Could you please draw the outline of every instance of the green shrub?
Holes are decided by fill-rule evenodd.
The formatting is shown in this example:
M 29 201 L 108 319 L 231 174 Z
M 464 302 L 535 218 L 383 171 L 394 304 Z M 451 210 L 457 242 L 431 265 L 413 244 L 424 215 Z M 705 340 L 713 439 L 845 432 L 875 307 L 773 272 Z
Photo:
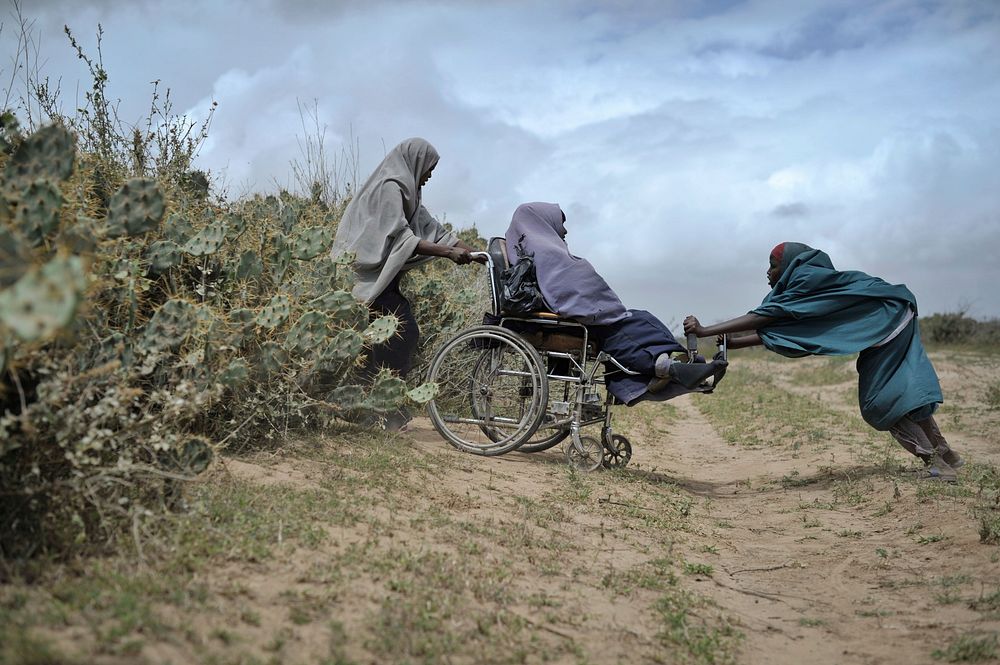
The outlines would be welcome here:
M 1000 320 L 994 319 L 983 321 L 977 320 L 966 315 L 964 311 L 950 313 L 938 313 L 920 319 L 921 334 L 924 340 L 936 344 L 983 345 L 1000 346 Z
M 52 123 L 23 132 L 9 110 L 0 117 L 0 483 L 0 559 L 46 552 L 60 554 L 79 546 L 112 541 L 124 534 L 139 542 L 144 522 L 178 505 L 177 484 L 205 470 L 219 446 L 239 449 L 263 446 L 293 430 L 323 428 L 332 418 L 361 410 L 387 412 L 406 399 L 426 399 L 431 390 L 410 391 L 396 378 L 385 373 L 367 390 L 351 384 L 368 347 L 395 335 L 398 321 L 390 315 L 370 322 L 367 308 L 351 296 L 350 256 L 332 258 L 328 252 L 348 197 L 336 195 L 334 206 L 316 196 L 255 195 L 233 202 L 210 200 L 207 174 L 189 169 L 205 131 L 169 113 L 169 101 L 155 93 L 147 132 L 128 130 L 114 120 L 102 64 L 86 57 L 69 35 L 96 82 L 74 118 L 61 117 L 47 88 L 37 88 L 38 106 L 49 113 Z M 434 342 L 440 330 L 461 327 L 475 299 L 467 288 L 481 271 L 454 272 L 439 263 L 410 277 L 410 289 L 416 289 L 424 338 Z

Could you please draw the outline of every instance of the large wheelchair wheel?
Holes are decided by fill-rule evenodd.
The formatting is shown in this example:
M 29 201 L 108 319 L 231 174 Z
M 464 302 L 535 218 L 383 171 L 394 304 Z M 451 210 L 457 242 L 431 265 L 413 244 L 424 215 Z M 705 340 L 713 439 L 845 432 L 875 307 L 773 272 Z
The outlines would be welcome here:
M 570 391 L 566 384 L 561 382 L 556 382 L 557 387 L 562 383 L 561 389 L 557 388 L 559 396 L 554 395 L 552 381 L 548 385 L 549 397 L 542 415 L 542 419 L 534 433 L 523 443 L 517 447 L 518 452 L 525 453 L 538 453 L 557 445 L 569 435 L 569 424 L 559 428 L 545 427 L 546 421 L 556 418 L 551 409 L 551 403 L 553 399 L 565 401 L 569 400 Z M 503 429 L 500 425 L 484 430 L 487 436 L 496 441 L 503 436 Z M 547 371 L 551 372 L 553 368 L 549 367 Z
M 543 416 L 537 429 L 524 443 L 517 447 L 518 452 L 532 453 L 547 450 L 564 440 L 570 434 L 568 425 L 563 428 L 557 429 L 545 426 L 547 420 L 556 417 L 550 413 L 549 403 L 554 398 L 553 391 L 553 384 L 548 382 L 548 398 L 543 411 Z M 502 424 L 496 423 L 491 426 L 483 428 L 484 433 L 495 442 L 508 435 L 506 429 Z M 477 367 L 478 372 L 481 365 L 485 365 L 486 357 L 485 355 Z M 569 399 L 564 395 L 563 400 Z M 564 393 L 569 392 L 564 389 Z
M 438 385 L 435 397 L 428 405 L 429 415 L 437 431 L 450 443 L 461 450 L 479 455 L 499 455 L 519 447 L 534 434 L 544 414 L 548 399 L 548 383 L 541 359 L 536 351 L 516 334 L 498 326 L 479 326 L 459 333 L 440 348 L 432 359 L 427 380 Z

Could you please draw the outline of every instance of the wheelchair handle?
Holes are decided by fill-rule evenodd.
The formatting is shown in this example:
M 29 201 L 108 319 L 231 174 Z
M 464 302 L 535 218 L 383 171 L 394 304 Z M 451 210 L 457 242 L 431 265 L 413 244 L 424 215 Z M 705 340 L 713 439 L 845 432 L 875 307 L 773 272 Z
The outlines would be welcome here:
M 473 258 L 483 257 L 487 260 L 485 264 L 489 270 L 491 276 L 493 271 L 493 261 L 491 256 L 488 252 L 484 251 L 469 251 L 469 256 Z
M 687 346 L 689 362 L 694 363 L 698 347 L 698 339 L 697 335 L 693 333 L 689 333 L 686 337 Z

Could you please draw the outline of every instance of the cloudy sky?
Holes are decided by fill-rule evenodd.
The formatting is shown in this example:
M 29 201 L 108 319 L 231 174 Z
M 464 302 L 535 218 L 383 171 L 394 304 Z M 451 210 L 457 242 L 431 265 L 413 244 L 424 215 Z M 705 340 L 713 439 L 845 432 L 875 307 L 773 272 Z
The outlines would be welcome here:
M 104 27 L 103 57 L 123 119 L 137 122 L 148 107 L 153 79 L 170 88 L 176 111 L 200 118 L 219 103 L 197 165 L 211 172 L 216 189 L 230 198 L 296 185 L 289 162 L 301 157 L 302 107 L 315 107 L 331 156 L 354 144 L 362 180 L 391 146 L 410 136 L 424 136 L 443 156 L 423 196 L 430 211 L 459 227 L 475 224 L 484 236 L 502 234 L 517 203 L 537 200 L 558 202 L 567 213 L 570 248 L 593 262 L 630 307 L 650 309 L 675 327 L 688 312 L 707 323 L 746 312 L 764 297 L 766 256 L 775 243 L 792 239 L 826 250 L 840 269 L 859 269 L 911 287 L 925 314 L 963 309 L 980 318 L 1000 317 L 1000 3 L 994 0 L 632 1 L 565 0 L 548 2 L 301 0 L 22 0 L 21 10 L 33 23 L 42 75 L 59 82 L 67 111 L 77 105 L 90 82 L 62 32 L 64 23 L 93 55 L 98 23 Z M 2 78 L 7 86 L 17 33 L 8 7 L 2 43 Z

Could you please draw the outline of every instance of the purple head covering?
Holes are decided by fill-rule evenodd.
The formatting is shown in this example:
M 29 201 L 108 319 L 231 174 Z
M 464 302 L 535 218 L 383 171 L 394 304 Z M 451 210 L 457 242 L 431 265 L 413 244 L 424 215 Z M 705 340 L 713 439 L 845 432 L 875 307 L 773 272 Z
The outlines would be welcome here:
M 563 213 L 557 204 L 536 202 L 521 204 L 514 212 L 511 223 L 505 235 L 508 259 L 512 266 L 519 258 L 515 247 L 519 245 L 525 253 L 533 255 L 540 288 L 547 303 L 554 312 L 585 324 L 600 325 L 614 323 L 630 316 L 617 295 L 587 260 L 571 255 L 564 240 L 566 232 Z

